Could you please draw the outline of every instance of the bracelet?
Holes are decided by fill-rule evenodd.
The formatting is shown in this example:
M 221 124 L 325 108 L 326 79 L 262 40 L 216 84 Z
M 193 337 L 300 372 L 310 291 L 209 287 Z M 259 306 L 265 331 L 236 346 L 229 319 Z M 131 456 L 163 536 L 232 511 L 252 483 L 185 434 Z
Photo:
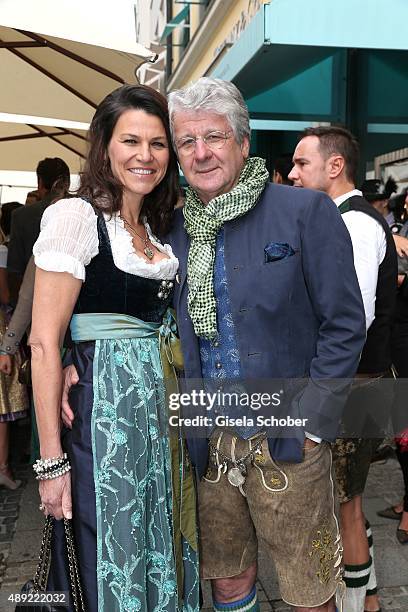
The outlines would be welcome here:
M 6 351 L 2 349 L 0 349 L 0 355 L 8 355 L 11 354 Z
M 33 469 L 39 480 L 41 476 L 46 476 L 54 473 L 64 466 L 70 465 L 66 452 L 62 456 L 36 460 L 33 466 Z
M 41 472 L 36 472 L 37 476 L 46 476 L 49 474 L 53 474 L 59 470 L 60 468 L 64 467 L 69 464 L 68 458 L 64 463 L 61 463 L 52 467 L 50 467 L 45 470 L 41 470 Z
M 60 466 L 46 472 L 37 473 L 36 478 L 38 480 L 46 480 L 58 478 L 71 470 L 71 466 L 68 459 L 64 464 Z
M 64 454 L 60 456 L 47 458 L 43 459 L 44 458 L 37 459 L 33 465 L 34 471 L 41 471 L 45 468 L 49 468 L 48 467 L 57 465 L 62 462 L 66 460 L 67 460 L 67 453 L 64 453 Z

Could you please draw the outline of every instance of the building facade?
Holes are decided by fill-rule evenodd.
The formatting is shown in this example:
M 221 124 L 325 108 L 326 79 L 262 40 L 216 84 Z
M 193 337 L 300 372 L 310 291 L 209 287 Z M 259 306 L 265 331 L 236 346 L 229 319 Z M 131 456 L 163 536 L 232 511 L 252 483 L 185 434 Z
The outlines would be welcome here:
M 168 2 L 166 44 L 166 91 L 178 88 L 203 75 L 211 76 L 233 81 L 241 90 L 250 110 L 253 152 L 265 157 L 270 167 L 277 155 L 293 151 L 299 131 L 310 125 L 337 123 L 348 126 L 360 141 L 362 156 L 361 177 L 367 170 L 378 171 L 382 164 L 373 162 L 376 158 L 408 147 L 408 39 L 402 25 L 408 23 L 408 2 L 404 0 L 344 0 L 334 5 L 324 0 L 214 0 L 210 2 Z

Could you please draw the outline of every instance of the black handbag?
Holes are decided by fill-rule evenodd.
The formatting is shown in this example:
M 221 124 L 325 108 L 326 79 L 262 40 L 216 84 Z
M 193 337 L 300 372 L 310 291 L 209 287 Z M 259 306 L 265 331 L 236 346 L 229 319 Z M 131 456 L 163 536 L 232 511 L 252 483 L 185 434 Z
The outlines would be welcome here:
M 51 541 L 54 518 L 51 516 L 47 516 L 44 525 L 38 563 L 35 575 L 33 579 L 25 583 L 21 590 L 22 605 L 16 605 L 15 612 L 27 612 L 27 608 L 23 603 L 30 603 L 29 612 L 62 612 L 70 602 L 64 602 L 61 598 L 57 602 L 52 594 L 46 592 L 46 588 L 51 556 Z M 72 600 L 72 607 L 75 612 L 86 612 L 83 597 L 72 529 L 71 521 L 67 519 L 63 519 L 69 569 L 70 590 L 69 594 Z

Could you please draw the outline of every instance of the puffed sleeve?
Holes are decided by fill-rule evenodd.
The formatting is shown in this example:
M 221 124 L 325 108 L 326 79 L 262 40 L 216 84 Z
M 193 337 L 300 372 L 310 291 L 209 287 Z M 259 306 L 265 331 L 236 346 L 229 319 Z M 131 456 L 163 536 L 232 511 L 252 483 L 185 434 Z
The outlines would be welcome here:
M 86 201 L 80 198 L 69 198 L 60 200 L 46 209 L 42 217 L 40 234 L 33 248 L 33 252 L 36 266 L 47 271 L 71 273 L 74 277 L 85 281 L 85 267 L 98 253 L 98 246 L 97 217 L 91 205 Z

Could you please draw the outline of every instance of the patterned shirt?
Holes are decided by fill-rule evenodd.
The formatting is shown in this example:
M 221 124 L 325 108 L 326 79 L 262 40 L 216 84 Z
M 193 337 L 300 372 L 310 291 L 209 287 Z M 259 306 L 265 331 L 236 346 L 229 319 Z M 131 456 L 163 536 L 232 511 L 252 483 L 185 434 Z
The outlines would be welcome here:
M 244 392 L 244 388 L 240 385 L 231 389 L 231 381 L 241 379 L 242 376 L 240 358 L 235 332 L 227 280 L 224 253 L 224 231 L 222 227 L 217 236 L 214 270 L 214 291 L 216 300 L 218 337 L 214 340 L 208 340 L 200 337 L 199 341 L 202 375 L 204 380 L 209 380 L 213 383 L 219 381 L 220 385 L 214 384 L 210 385 L 212 393 L 216 389 L 229 392 L 233 391 Z M 216 404 L 210 416 L 223 415 L 235 418 L 245 415 L 256 423 L 256 416 L 253 411 L 245 407 Z M 234 431 L 242 438 L 249 438 L 259 431 L 259 427 L 255 424 L 241 427 L 235 427 Z

